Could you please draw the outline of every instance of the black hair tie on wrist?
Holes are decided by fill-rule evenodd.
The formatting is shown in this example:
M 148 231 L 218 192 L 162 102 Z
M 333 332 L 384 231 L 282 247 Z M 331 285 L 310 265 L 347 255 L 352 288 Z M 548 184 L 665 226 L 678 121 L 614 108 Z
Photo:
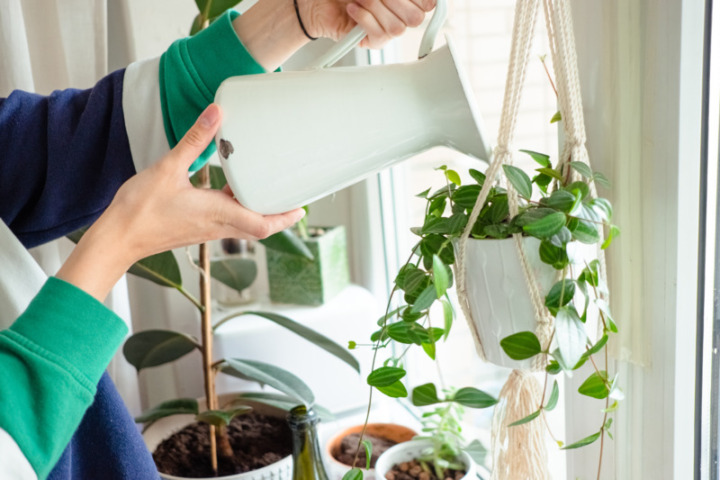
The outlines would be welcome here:
M 294 6 L 299 24 L 303 32 L 306 36 L 309 39 L 313 41 L 318 39 L 316 38 L 318 37 L 313 37 L 309 34 L 304 25 L 301 18 L 298 5 L 298 0 L 293 0 L 294 2 Z

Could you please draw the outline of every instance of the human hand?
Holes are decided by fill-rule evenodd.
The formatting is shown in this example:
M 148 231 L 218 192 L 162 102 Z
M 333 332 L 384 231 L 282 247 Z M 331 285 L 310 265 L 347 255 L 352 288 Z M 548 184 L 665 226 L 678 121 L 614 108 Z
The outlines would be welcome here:
M 135 262 L 150 255 L 175 248 L 223 238 L 261 239 L 287 228 L 304 216 L 304 210 L 298 209 L 282 214 L 264 216 L 244 208 L 233 198 L 229 189 L 221 191 L 194 188 L 188 179 L 188 168 L 209 143 L 219 127 L 222 114 L 218 106 L 213 104 L 208 107 L 175 148 L 154 165 L 131 178 L 121 186 L 108 208 L 82 238 L 71 256 L 58 273 L 58 277 L 70 282 L 100 299 L 104 297 L 124 272 Z
M 409 27 L 418 27 L 424 19 L 426 13 L 432 10 L 436 4 L 436 0 L 298 0 L 300 11 L 300 16 L 310 35 L 316 37 L 327 37 L 337 41 L 350 31 L 356 24 L 361 26 L 367 35 L 359 45 L 370 48 L 380 48 L 390 39 L 400 35 Z

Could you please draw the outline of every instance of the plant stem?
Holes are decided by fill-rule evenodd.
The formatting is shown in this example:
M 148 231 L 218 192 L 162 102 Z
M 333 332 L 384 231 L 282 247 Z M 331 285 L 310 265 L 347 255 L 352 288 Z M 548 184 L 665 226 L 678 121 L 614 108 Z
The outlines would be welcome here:
M 540 59 L 545 71 L 552 88 L 557 98 L 558 92 L 554 82 L 552 78 L 546 63 L 546 58 L 544 54 Z
M 196 298 L 189 292 L 180 285 L 179 285 L 175 287 L 178 291 L 195 305 L 201 313 L 203 312 L 205 308 L 200 301 Z
M 218 402 L 215 390 L 213 368 L 213 342 L 211 300 L 210 253 L 208 244 L 204 243 L 199 246 L 199 262 L 202 273 L 200 277 L 200 299 L 203 309 L 201 313 L 201 326 L 204 385 L 207 409 L 216 411 Z M 218 470 L 216 431 L 214 426 L 210 425 L 211 466 L 216 477 Z M 201 188 L 210 188 L 209 166 L 205 165 L 199 173 Z M 222 434 L 219 430 L 217 433 Z

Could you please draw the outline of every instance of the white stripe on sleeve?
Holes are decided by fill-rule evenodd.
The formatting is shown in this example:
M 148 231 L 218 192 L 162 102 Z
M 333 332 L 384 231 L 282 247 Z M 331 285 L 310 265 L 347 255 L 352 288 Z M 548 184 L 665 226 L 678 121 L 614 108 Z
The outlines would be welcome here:
M 0 428 L 0 479 L 7 480 L 37 480 L 37 475 L 15 441 L 7 432 Z
M 122 103 L 126 128 L 128 135 L 131 152 L 136 170 L 139 172 L 153 164 L 170 150 L 164 127 L 160 96 L 159 75 L 159 58 L 133 63 L 127 67 L 124 77 Z

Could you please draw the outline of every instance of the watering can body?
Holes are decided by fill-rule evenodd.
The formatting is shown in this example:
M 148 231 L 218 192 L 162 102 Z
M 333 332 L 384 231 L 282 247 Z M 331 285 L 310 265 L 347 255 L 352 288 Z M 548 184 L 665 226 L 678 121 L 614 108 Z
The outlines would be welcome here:
M 282 72 L 236 77 L 225 80 L 216 93 L 215 102 L 224 110 L 223 123 L 215 137 L 222 167 L 234 195 L 245 207 L 263 214 L 281 213 L 307 204 L 361 180 L 378 171 L 435 146 L 444 145 L 479 159 L 488 159 L 490 148 L 483 139 L 481 122 L 469 84 L 457 61 L 450 40 L 441 48 L 431 52 L 436 37 L 447 16 L 446 0 L 439 0 L 421 43 L 418 61 L 400 64 L 369 66 L 324 68 L 334 63 L 357 44 L 366 34 L 358 26 L 332 49 L 315 62 L 313 69 L 293 72 Z

